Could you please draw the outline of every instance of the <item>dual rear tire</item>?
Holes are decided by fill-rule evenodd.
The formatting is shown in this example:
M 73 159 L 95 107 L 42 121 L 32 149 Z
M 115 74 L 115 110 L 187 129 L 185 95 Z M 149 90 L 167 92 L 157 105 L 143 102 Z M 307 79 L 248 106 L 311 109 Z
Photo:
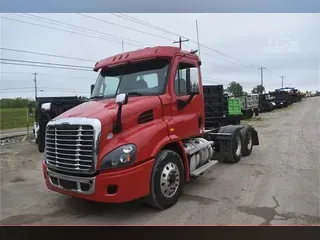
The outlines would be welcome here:
M 250 126 L 246 126 L 240 130 L 237 130 L 234 134 L 231 140 L 223 140 L 221 141 L 220 150 L 220 157 L 219 161 L 221 162 L 228 163 L 238 163 L 243 156 L 248 156 L 251 154 L 253 146 L 252 136 L 252 132 L 253 128 Z
M 243 140 L 242 149 L 242 156 L 249 156 L 251 154 L 253 146 L 252 134 L 253 128 L 250 126 L 245 126 L 244 128 L 240 130 L 240 134 L 241 134 Z
M 156 157 L 150 181 L 150 192 L 147 200 L 148 204 L 157 209 L 164 210 L 176 204 L 181 194 L 185 179 L 185 170 L 183 162 L 179 154 L 171 150 L 161 150 Z M 235 132 L 231 140 L 221 140 L 220 152 L 221 156 L 220 161 L 227 163 L 236 163 L 240 161 L 241 157 L 250 155 L 252 150 L 252 127 L 247 126 L 242 129 Z

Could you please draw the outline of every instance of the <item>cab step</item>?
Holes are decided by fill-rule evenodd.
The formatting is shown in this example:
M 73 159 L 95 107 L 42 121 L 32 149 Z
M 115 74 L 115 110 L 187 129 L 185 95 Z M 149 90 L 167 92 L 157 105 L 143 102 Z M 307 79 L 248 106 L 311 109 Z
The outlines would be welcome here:
M 218 163 L 218 161 L 214 160 L 212 160 L 210 161 L 204 165 L 197 169 L 192 172 L 191 172 L 190 176 L 191 174 L 191 177 L 197 177 L 214 166 L 214 165 Z

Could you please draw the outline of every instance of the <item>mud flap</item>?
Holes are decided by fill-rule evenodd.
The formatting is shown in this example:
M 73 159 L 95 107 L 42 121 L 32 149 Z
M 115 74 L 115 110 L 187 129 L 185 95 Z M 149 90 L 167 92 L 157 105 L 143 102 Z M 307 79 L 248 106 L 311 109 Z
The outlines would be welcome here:
M 252 144 L 255 146 L 259 145 L 259 141 L 258 134 L 256 130 L 252 128 Z

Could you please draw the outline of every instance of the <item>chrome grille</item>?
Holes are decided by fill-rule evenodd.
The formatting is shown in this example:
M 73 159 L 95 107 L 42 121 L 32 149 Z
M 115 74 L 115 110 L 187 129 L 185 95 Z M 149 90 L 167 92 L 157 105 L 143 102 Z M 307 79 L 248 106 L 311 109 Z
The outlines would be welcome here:
M 74 124 L 65 124 L 48 124 L 46 132 L 46 162 L 50 165 L 58 169 L 64 170 L 68 170 L 74 172 L 84 171 L 87 172 L 94 168 L 95 140 L 95 130 L 92 125 Z

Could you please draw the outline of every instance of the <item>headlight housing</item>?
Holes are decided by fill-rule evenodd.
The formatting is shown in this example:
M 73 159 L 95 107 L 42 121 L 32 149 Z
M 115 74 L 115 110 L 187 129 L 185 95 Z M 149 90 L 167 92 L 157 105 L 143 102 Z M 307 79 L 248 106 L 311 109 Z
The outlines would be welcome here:
M 112 151 L 103 157 L 100 168 L 103 169 L 117 168 L 133 164 L 135 160 L 136 154 L 136 146 L 133 144 L 126 144 Z

